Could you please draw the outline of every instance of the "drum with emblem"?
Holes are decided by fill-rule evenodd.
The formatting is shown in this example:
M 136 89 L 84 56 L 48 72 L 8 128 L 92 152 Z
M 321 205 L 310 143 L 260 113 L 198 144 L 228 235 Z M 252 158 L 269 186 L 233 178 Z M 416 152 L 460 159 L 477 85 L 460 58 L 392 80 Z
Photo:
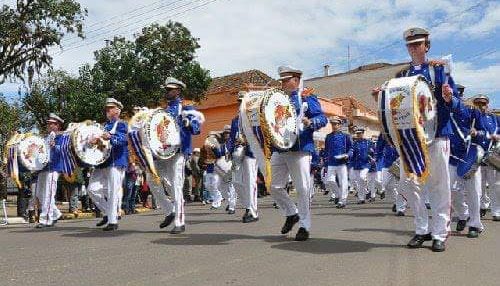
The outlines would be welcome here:
M 428 152 L 428 146 L 434 139 L 437 126 L 437 117 L 436 100 L 426 79 L 420 75 L 415 76 L 398 78 L 392 79 L 385 84 L 378 96 L 379 111 L 378 112 L 379 118 L 382 124 L 382 132 L 389 142 L 398 149 L 398 152 L 402 158 L 402 165 L 407 175 L 414 176 L 425 179 L 429 173 L 429 164 L 430 158 Z
M 139 132 L 142 142 L 151 152 L 154 157 L 158 159 L 168 159 L 175 155 L 179 150 L 181 145 L 180 130 L 176 118 L 162 109 L 158 108 L 159 109 L 152 109 L 144 110 L 138 113 L 131 119 L 130 124 L 131 129 Z
M 105 162 L 111 156 L 111 144 L 109 140 L 102 139 L 101 137 L 105 131 L 102 125 L 94 121 L 87 120 L 83 122 L 71 125 L 71 139 L 72 147 L 77 159 L 84 165 L 93 166 L 97 166 Z
M 16 156 L 19 164 L 19 170 L 21 171 L 26 170 L 32 172 L 40 171 L 48 164 L 50 156 L 47 141 L 38 135 L 28 133 L 26 134 L 16 134 L 9 140 L 6 146 L 6 150 L 8 154 L 8 160 L 15 160 Z
M 274 148 L 281 150 L 288 150 L 294 145 L 298 137 L 297 124 L 297 115 L 294 107 L 288 96 L 279 90 L 273 89 L 262 91 L 251 91 L 246 93 L 244 97 L 244 114 L 247 118 L 254 131 L 255 135 L 261 144 L 267 139 Z M 244 134 L 248 138 L 250 134 Z

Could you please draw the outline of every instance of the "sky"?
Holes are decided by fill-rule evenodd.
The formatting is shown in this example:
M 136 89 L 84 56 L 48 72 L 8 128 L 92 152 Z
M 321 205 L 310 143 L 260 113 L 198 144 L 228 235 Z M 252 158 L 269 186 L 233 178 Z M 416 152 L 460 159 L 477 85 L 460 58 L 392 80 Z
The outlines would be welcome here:
M 80 0 L 81 5 L 89 9 L 84 28 L 86 39 L 82 40 L 70 35 L 62 41 L 63 49 L 56 48 L 52 50 L 55 68 L 61 68 L 76 74 L 81 64 L 94 62 L 93 51 L 103 48 L 106 39 L 112 39 L 116 34 L 130 38 L 144 26 L 156 22 L 161 24 L 169 20 L 179 21 L 185 25 L 199 41 L 201 47 L 197 52 L 197 60 L 215 77 L 257 68 L 276 79 L 278 66 L 286 64 L 302 69 L 306 78 L 322 76 L 324 64 L 330 65 L 330 74 L 342 72 L 367 64 L 377 62 L 397 63 L 409 60 L 402 36 L 404 29 L 415 26 L 426 27 L 431 33 L 431 47 L 429 58 L 437 59 L 449 54 L 453 56 L 452 74 L 456 82 L 466 86 L 466 97 L 481 93 L 490 95 L 491 107 L 500 109 L 500 1 L 480 1 L 458 0 L 448 1 L 426 0 L 380 0 L 376 1 L 360 0 L 144 0 Z M 16 97 L 19 83 L 6 83 L 0 86 L 0 92 L 9 97 Z M 0 0 L 0 4 L 11 4 L 15 0 Z

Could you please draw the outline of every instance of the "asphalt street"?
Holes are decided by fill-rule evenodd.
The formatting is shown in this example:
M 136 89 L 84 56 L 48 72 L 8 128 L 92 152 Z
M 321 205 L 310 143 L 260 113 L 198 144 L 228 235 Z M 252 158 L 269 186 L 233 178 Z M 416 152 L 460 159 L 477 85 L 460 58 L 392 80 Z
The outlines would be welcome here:
M 498 258 L 500 254 L 500 223 L 492 222 L 489 216 L 484 221 L 486 229 L 477 240 L 468 238 L 464 234 L 452 233 L 445 253 L 434 253 L 428 248 L 407 250 L 404 246 L 414 233 L 411 211 L 404 217 L 396 217 L 391 211 L 391 203 L 386 200 L 364 205 L 351 204 L 346 209 L 338 210 L 321 194 L 314 197 L 311 239 L 305 242 L 292 241 L 298 226 L 288 236 L 279 234 L 284 219 L 268 197 L 260 201 L 260 219 L 257 223 L 241 224 L 242 209 L 238 209 L 236 215 L 226 215 L 223 209 L 212 211 L 199 203 L 187 205 L 187 231 L 180 235 L 172 235 L 157 227 L 163 218 L 161 210 L 123 217 L 118 231 L 111 233 L 104 232 L 94 226 L 97 220 L 82 220 L 62 221 L 54 228 L 38 230 L 26 225 L 0 227 L 0 285 L 288 285 L 440 285 L 500 285 Z

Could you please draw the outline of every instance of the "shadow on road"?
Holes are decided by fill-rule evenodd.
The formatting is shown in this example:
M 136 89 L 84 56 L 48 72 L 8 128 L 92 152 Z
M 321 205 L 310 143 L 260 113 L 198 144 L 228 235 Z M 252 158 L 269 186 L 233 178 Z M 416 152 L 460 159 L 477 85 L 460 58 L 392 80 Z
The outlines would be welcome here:
M 284 236 L 254 236 L 238 234 L 187 234 L 185 235 L 177 236 L 170 238 L 165 238 L 154 240 L 151 243 L 166 245 L 178 246 L 182 245 L 191 246 L 195 245 L 216 246 L 228 245 L 238 240 L 260 240 L 271 244 L 270 248 L 298 252 L 314 254 L 327 254 L 342 253 L 365 252 L 375 248 L 398 248 L 402 247 L 401 245 L 369 243 L 361 241 L 321 238 L 312 238 L 305 242 L 299 242 L 291 241 L 291 238 Z
M 414 233 L 415 232 L 402 230 L 392 229 L 370 228 L 353 228 L 351 229 L 344 229 L 341 231 L 352 232 L 379 232 L 393 234 L 401 236 L 407 236 L 409 237 L 413 235 Z

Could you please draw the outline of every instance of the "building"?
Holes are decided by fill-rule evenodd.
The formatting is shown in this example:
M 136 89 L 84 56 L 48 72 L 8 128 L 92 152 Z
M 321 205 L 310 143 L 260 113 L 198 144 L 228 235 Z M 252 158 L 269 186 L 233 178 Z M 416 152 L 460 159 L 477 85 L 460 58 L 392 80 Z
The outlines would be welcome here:
M 397 73 L 408 65 L 405 63 L 393 64 L 383 63 L 375 63 L 356 68 L 347 72 L 308 79 L 303 82 L 306 86 L 314 88 L 318 94 L 331 99 L 340 98 L 351 97 L 364 105 L 371 110 L 376 111 L 377 109 L 376 103 L 371 95 L 372 89 L 379 86 L 389 79 L 394 78 Z
M 210 131 L 218 131 L 223 129 L 224 125 L 229 124 L 236 115 L 238 111 L 239 105 L 237 101 L 238 91 L 262 90 L 274 87 L 279 87 L 280 83 L 261 71 L 257 70 L 251 70 L 220 77 L 214 78 L 206 93 L 205 99 L 197 104 L 197 109 L 204 113 L 206 120 L 204 124 L 200 135 L 193 137 L 193 146 L 197 147 L 201 147 L 206 137 Z M 319 100 L 323 110 L 327 116 L 335 115 L 342 116 L 342 107 L 328 99 L 320 96 Z M 319 140 L 324 137 L 323 134 L 328 134 L 330 125 L 320 131 L 317 136 Z

